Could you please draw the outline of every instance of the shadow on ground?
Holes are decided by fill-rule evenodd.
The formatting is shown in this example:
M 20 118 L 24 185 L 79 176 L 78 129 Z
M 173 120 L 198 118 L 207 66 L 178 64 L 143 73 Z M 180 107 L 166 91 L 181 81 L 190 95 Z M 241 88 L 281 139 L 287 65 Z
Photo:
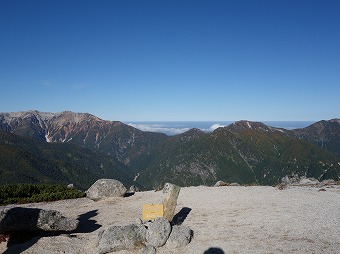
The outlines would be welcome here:
M 40 238 L 47 237 L 57 236 L 62 235 L 66 235 L 70 237 L 78 237 L 71 234 L 80 233 L 89 233 L 94 231 L 100 228 L 102 226 L 95 220 L 90 220 L 98 214 L 98 210 L 93 210 L 88 212 L 87 212 L 78 216 L 79 223 L 77 229 L 73 231 L 69 232 L 64 231 L 48 232 L 30 232 L 26 231 L 10 232 L 9 234 L 10 236 L 7 242 L 7 250 L 2 254 L 7 254 L 20 253 L 28 249 L 36 243 Z
M 173 218 L 171 222 L 172 225 L 181 225 L 187 217 L 189 213 L 190 213 L 192 209 L 187 207 L 183 207 Z
M 70 233 L 89 233 L 94 231 L 101 227 L 101 225 L 96 223 L 98 222 L 95 220 L 90 220 L 98 214 L 98 210 L 94 210 L 87 212 L 78 216 L 79 224 L 76 230 Z
M 134 192 L 128 192 L 124 194 L 124 197 L 129 197 L 134 195 L 136 193 Z
M 203 253 L 205 254 L 223 254 L 225 253 L 221 248 L 213 247 L 211 248 L 210 248 Z

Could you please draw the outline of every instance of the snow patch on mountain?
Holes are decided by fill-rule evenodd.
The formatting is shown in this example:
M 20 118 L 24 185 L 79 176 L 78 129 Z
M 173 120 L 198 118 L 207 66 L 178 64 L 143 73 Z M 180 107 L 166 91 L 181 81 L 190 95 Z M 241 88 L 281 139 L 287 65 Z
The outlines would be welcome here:
M 46 143 L 47 142 L 49 143 L 52 142 L 49 137 L 49 133 L 48 132 L 45 136 Z

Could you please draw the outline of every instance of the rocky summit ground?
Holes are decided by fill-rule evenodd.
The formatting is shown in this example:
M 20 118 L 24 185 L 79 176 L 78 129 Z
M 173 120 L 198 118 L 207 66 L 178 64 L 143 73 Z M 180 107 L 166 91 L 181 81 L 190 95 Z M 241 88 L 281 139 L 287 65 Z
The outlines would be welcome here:
M 182 188 L 178 200 L 176 211 L 180 216 L 175 217 L 194 231 L 194 236 L 191 243 L 185 247 L 174 250 L 170 250 L 165 247 L 160 247 L 156 253 L 200 253 L 204 254 L 255 253 L 339 253 L 340 247 L 340 185 L 326 187 L 290 186 L 282 190 L 274 187 L 264 186 L 249 187 L 239 186 L 207 187 L 202 186 Z M 58 210 L 65 216 L 79 218 L 80 226 L 76 231 L 69 234 L 46 234 L 38 235 L 30 240 L 20 244 L 1 242 L 0 247 L 0 253 L 43 253 L 52 254 L 68 253 L 91 254 L 98 253 L 97 243 L 99 232 L 113 225 L 126 225 L 135 222 L 136 218 L 141 218 L 143 204 L 160 203 L 163 197 L 161 191 L 150 191 L 136 193 L 130 197 L 120 198 L 111 198 L 95 202 L 86 198 L 45 203 L 28 204 L 20 206 Z M 126 251 L 114 252 L 118 254 L 142 253 L 138 250 L 131 252 Z

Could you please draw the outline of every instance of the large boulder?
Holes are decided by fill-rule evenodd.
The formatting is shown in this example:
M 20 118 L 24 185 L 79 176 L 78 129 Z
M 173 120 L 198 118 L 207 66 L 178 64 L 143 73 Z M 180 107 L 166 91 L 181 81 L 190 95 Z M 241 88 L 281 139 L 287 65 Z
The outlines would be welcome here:
M 99 233 L 99 244 L 98 242 L 99 253 L 102 254 L 115 251 L 124 250 L 132 250 L 144 247 L 146 231 L 145 227 L 141 224 L 132 224 L 125 226 L 113 226 Z
M 128 191 L 129 193 L 133 193 L 138 192 L 140 191 L 138 187 L 134 185 L 130 186 L 130 187 Z
M 86 196 L 91 199 L 96 201 L 97 200 L 104 198 L 111 197 L 123 197 L 125 194 L 127 190 L 124 185 L 120 182 L 116 180 L 112 179 L 98 179 L 86 192 Z
M 46 210 L 34 208 L 29 208 L 15 207 L 13 208 L 5 208 L 0 210 L 0 233 L 8 231 L 12 232 L 15 231 L 70 231 L 75 230 L 78 226 L 79 222 L 77 219 L 69 218 L 64 217 L 60 212 L 53 210 Z
M 188 227 L 184 225 L 174 225 L 172 229 L 171 233 L 165 245 L 168 248 L 172 249 L 176 248 L 183 247 L 189 244 L 191 240 L 193 233 L 193 231 Z
M 158 217 L 153 221 L 149 223 L 146 223 L 147 228 L 146 235 L 146 240 L 148 244 L 154 247 L 158 247 L 163 246 L 166 242 L 171 232 L 171 226 L 168 220 L 165 219 L 161 217 Z

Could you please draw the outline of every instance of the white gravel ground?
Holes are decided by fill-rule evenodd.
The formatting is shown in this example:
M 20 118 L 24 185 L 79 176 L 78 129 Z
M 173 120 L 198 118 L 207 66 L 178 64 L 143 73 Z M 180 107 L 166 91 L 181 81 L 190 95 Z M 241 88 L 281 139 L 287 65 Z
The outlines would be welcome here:
M 240 186 L 210 187 L 199 186 L 182 188 L 179 197 L 176 213 L 182 210 L 190 211 L 183 223 L 191 228 L 194 232 L 194 237 L 188 246 L 174 250 L 170 250 L 163 247 L 158 249 L 158 254 L 177 253 L 191 254 L 200 253 L 210 254 L 263 253 L 322 253 L 331 254 L 340 253 L 340 186 L 329 186 L 323 191 L 313 187 L 290 187 L 283 190 L 279 190 L 273 187 L 244 187 Z M 30 204 L 21 206 L 58 210 L 65 216 L 76 218 L 80 215 L 81 221 L 80 232 L 61 235 L 36 237 L 26 243 L 13 245 L 7 248 L 6 243 L 0 243 L 0 253 L 43 253 L 52 254 L 68 253 L 91 254 L 98 253 L 97 246 L 98 232 L 112 225 L 126 225 L 134 222 L 137 218 L 141 218 L 142 205 L 149 203 L 159 203 L 163 197 L 162 192 L 148 191 L 150 192 L 141 192 L 126 198 L 112 198 L 95 202 L 86 198 L 46 203 Z M 115 252 L 119 254 L 140 253 L 140 250 L 132 252 L 125 251 Z

